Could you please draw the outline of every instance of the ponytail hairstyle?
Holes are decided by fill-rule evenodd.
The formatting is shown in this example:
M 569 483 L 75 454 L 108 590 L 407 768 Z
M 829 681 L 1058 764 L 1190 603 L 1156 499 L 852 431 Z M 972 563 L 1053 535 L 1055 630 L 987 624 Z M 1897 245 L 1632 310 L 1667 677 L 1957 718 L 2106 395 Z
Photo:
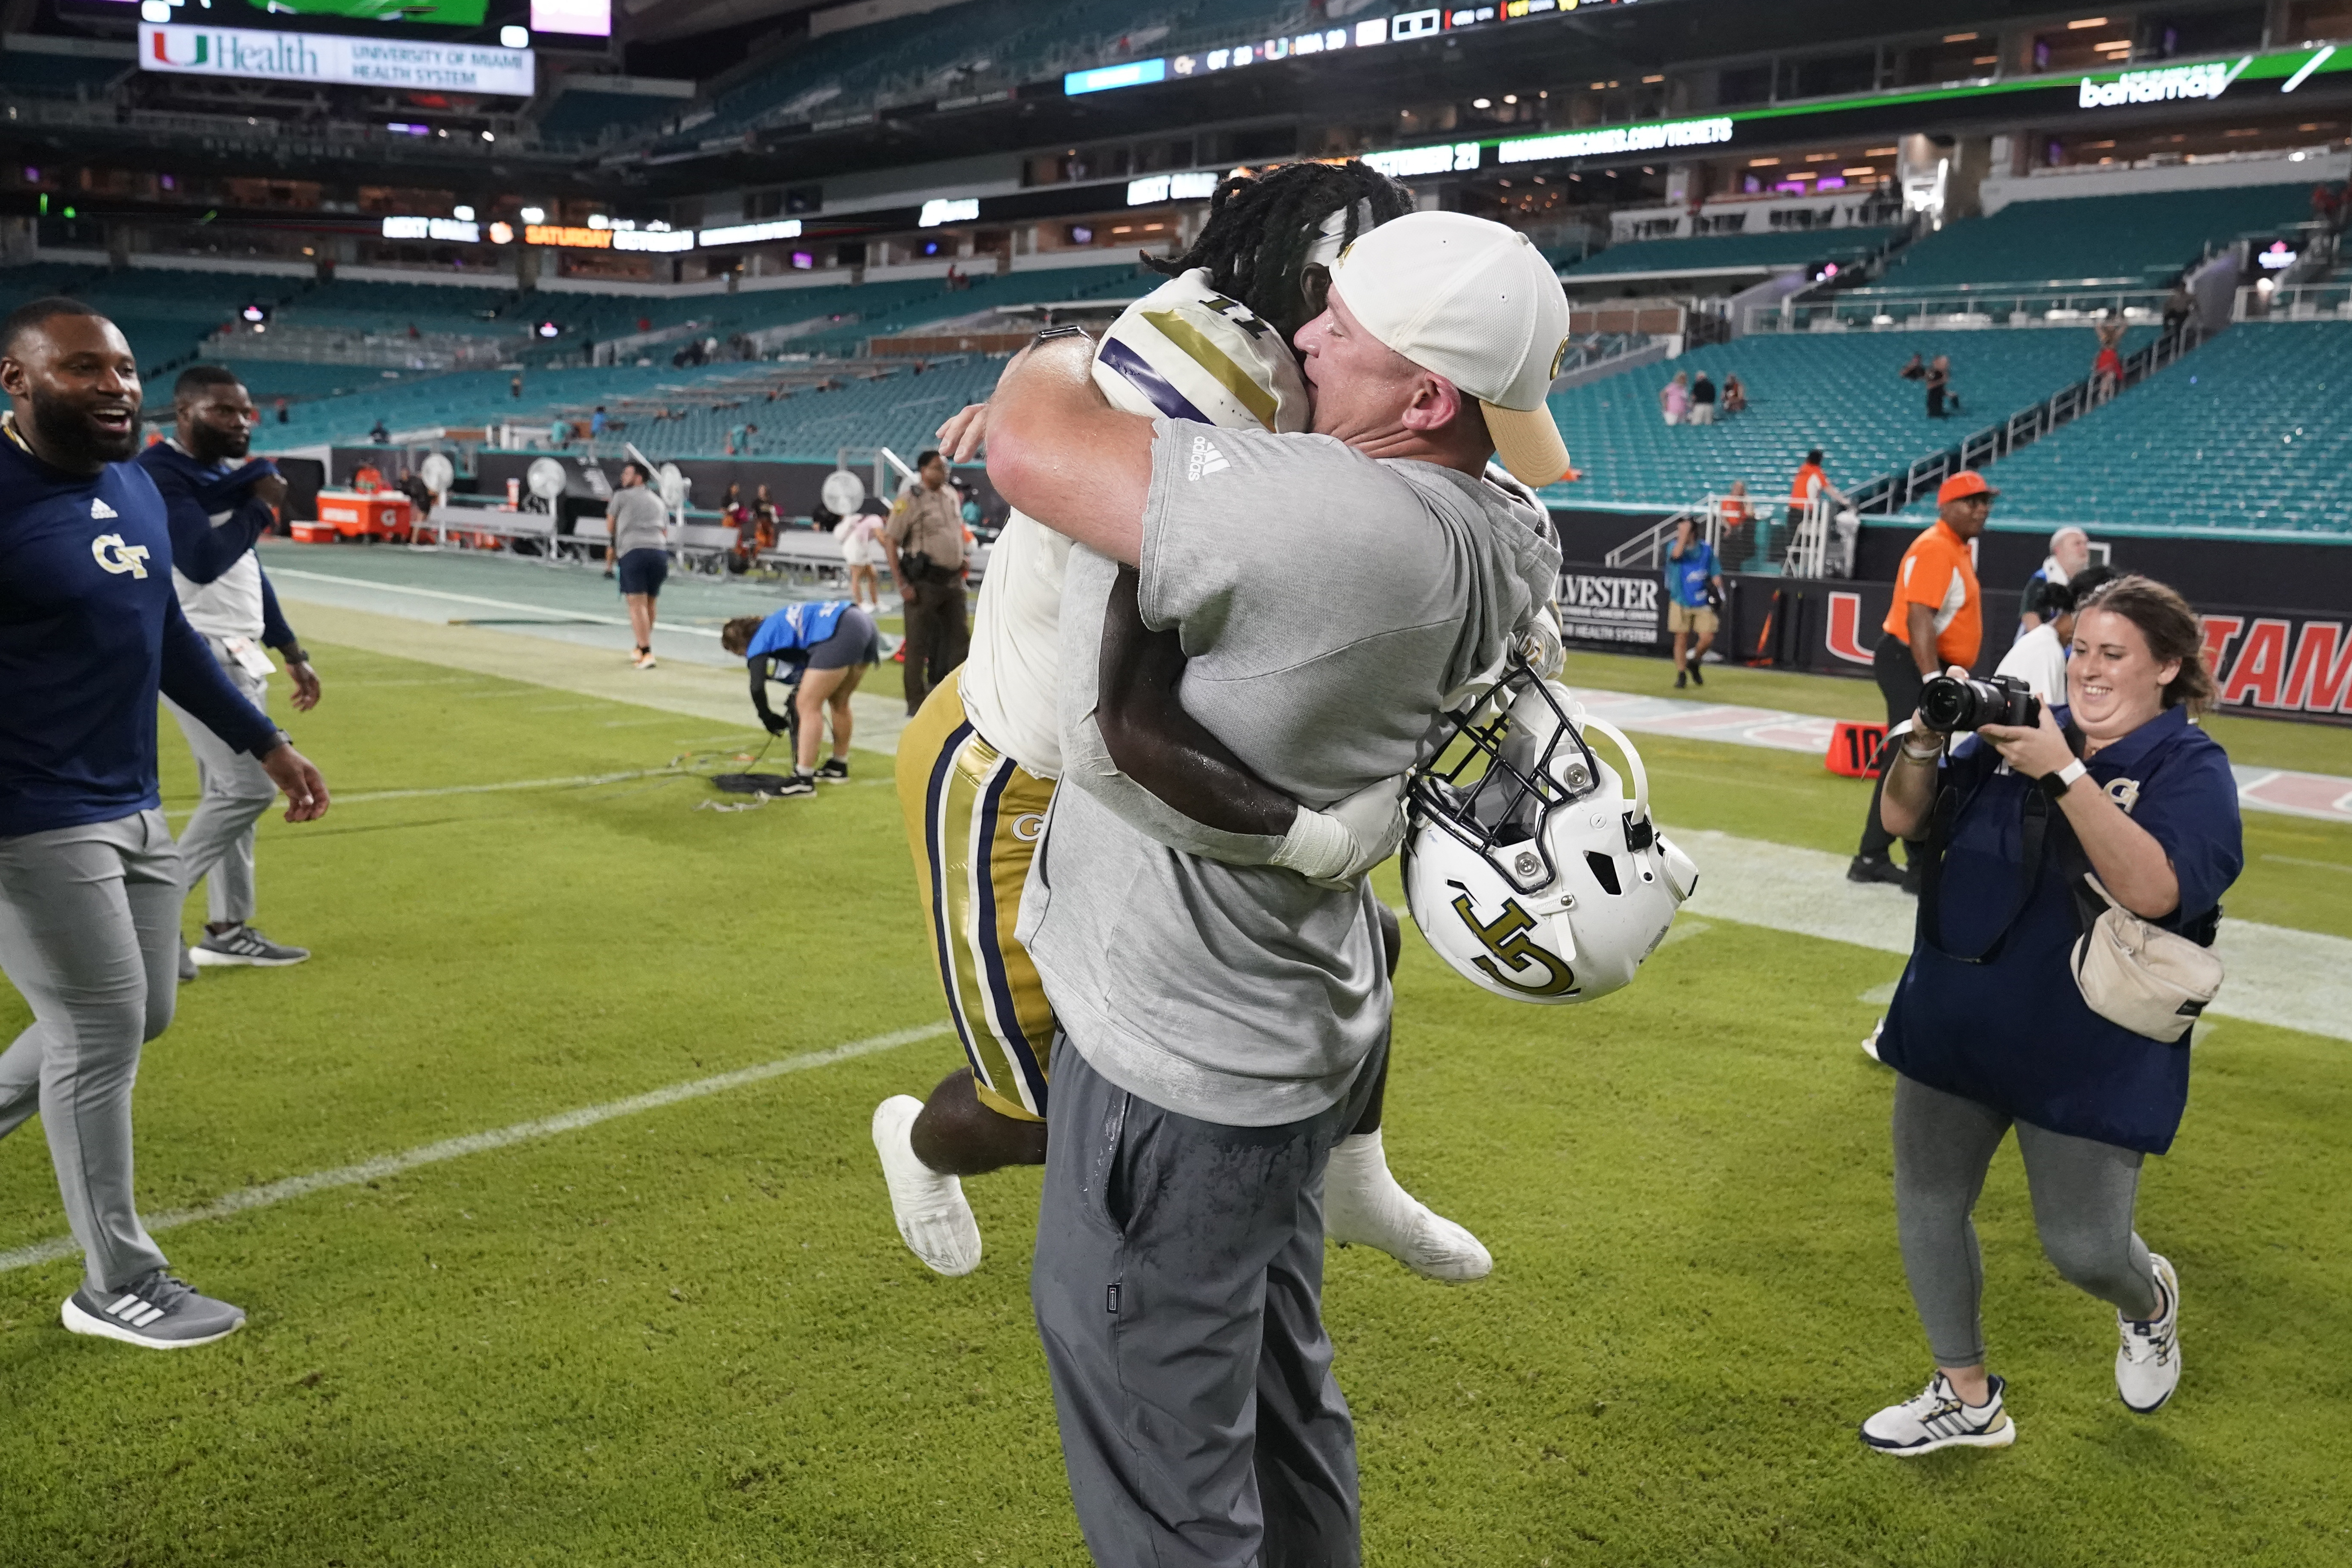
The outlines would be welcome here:
M 721 649 L 731 656 L 740 657 L 744 655 L 764 620 L 762 616 L 748 616 L 730 618 L 723 625 L 720 637 Z
M 2217 689 L 2203 658 L 2203 635 L 2197 616 L 2184 598 L 2172 587 L 2135 573 L 2119 576 L 2092 590 L 2080 605 L 2080 611 L 2102 610 L 2119 615 L 2135 624 L 2158 663 L 2179 660 L 2179 669 L 2162 692 L 2165 708 L 2186 704 L 2191 716 L 2203 713 L 2212 707 Z
M 1334 212 L 1346 212 L 1343 248 L 1366 230 L 1413 210 L 1413 197 L 1404 186 L 1356 159 L 1335 162 L 1303 161 L 1255 174 L 1237 174 L 1220 182 L 1213 196 L 1210 216 L 1190 249 L 1175 258 L 1145 258 L 1146 266 L 1171 277 L 1199 267 L 1210 269 L 1212 288 L 1243 304 L 1280 332 L 1286 344 L 1322 308 L 1308 293 L 1307 259 L 1322 223 Z

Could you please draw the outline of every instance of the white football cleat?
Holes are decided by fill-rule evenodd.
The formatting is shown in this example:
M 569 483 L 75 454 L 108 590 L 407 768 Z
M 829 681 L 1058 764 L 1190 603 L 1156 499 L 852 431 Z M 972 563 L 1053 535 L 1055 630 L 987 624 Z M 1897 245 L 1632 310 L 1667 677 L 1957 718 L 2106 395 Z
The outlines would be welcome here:
M 873 1115 L 872 1132 L 890 1195 L 896 1224 L 905 1244 L 925 1265 L 941 1275 L 957 1278 L 974 1271 L 982 1259 L 982 1245 L 975 1218 L 957 1177 L 937 1173 L 922 1163 L 911 1148 L 911 1128 L 924 1103 L 911 1096 L 897 1095 L 882 1102 Z
M 1325 1230 L 1329 1238 L 1343 1245 L 1360 1243 L 1381 1250 L 1423 1277 L 1451 1282 L 1475 1280 L 1492 1272 L 1492 1256 L 1468 1229 L 1434 1213 L 1402 1187 L 1387 1166 L 1380 1131 L 1344 1137 L 1329 1157 L 1324 1181 Z
M 2176 1390 L 2183 1369 L 2178 1339 L 2179 1286 L 2175 1268 L 2162 1256 L 2150 1254 L 2158 1297 L 2158 1309 L 2156 1318 L 2144 1321 L 2131 1320 L 2117 1312 L 2120 1343 L 2116 1361 L 2116 1384 L 2123 1402 L 2136 1413 L 2149 1414 L 2164 1405 Z
M 2005 1381 L 1997 1375 L 1989 1378 L 1990 1394 L 1984 1405 L 1966 1405 L 1940 1369 L 1918 1396 L 1879 1411 L 1861 1426 L 1860 1437 L 1869 1447 L 1898 1457 L 1915 1457 L 1955 1446 L 1990 1447 L 2010 1446 L 2016 1438 L 2016 1424 L 2006 1415 L 2004 1402 Z

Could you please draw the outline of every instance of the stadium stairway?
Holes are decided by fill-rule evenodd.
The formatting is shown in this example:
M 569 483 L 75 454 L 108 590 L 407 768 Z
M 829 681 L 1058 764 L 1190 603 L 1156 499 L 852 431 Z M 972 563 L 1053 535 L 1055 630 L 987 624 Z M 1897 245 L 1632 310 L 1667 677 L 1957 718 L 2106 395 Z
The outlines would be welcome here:
M 2235 325 L 2149 378 L 1997 464 L 1989 471 L 2002 494 L 1994 527 L 2036 531 L 2072 522 L 2105 533 L 2352 542 L 2352 416 L 2345 395 L 2352 395 L 2352 322 L 2284 322 Z M 1916 506 L 1909 514 L 1924 521 L 1933 510 Z

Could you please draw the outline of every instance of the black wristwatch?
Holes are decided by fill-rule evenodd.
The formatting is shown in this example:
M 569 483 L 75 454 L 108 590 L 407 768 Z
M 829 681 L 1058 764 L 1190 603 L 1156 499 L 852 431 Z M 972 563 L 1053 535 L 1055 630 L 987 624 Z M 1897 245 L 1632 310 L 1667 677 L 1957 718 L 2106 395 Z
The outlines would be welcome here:
M 1052 340 L 1074 337 L 1092 341 L 1082 326 L 1073 323 L 1063 323 L 1044 328 L 1036 333 L 1032 345 L 1042 344 Z
M 299 643 L 286 645 L 277 650 L 289 665 L 310 663 L 307 653 Z

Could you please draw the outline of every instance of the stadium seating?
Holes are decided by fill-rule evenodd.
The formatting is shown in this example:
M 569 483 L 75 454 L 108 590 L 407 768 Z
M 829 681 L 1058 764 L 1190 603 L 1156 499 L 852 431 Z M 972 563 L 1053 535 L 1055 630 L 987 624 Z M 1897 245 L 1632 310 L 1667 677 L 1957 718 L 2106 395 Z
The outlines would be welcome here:
M 1795 268 L 1823 261 L 1847 263 L 1880 252 L 1901 233 L 1892 228 L 1850 227 L 1821 230 L 1734 235 L 1621 243 L 1559 268 L 1564 282 L 1573 285 L 1581 274 L 1605 275 L 1632 272 L 1672 273 L 1736 267 Z
M 683 105 L 677 99 L 575 89 L 562 94 L 541 118 L 536 128 L 540 140 L 552 142 L 573 142 L 593 143 L 626 136 L 677 114 Z
M 2086 377 L 2098 346 L 2091 330 L 2021 329 L 1750 336 L 1553 395 L 1549 402 L 1582 480 L 1544 492 L 1554 505 L 1641 510 L 1682 507 L 1743 479 L 1753 496 L 1780 498 L 1808 447 L 1822 447 L 1832 479 L 1846 489 L 1906 466 Z M 1733 374 L 1744 383 L 1749 407 L 1710 426 L 1666 426 L 1657 400 L 1661 387 L 1677 373 L 1703 370 L 1720 386 Z M 1896 374 L 1912 354 L 1949 354 L 1962 411 L 1941 422 L 1927 418 L 1921 387 Z M 2150 328 L 2126 336 L 2126 353 L 2150 339 Z
M 1877 282 L 1883 288 L 2003 287 L 2053 281 L 2114 279 L 2164 286 L 2179 270 L 2198 261 L 2205 247 L 2252 234 L 2267 236 L 2309 216 L 2309 187 L 2298 184 L 2015 202 L 1989 217 L 1958 221 L 1908 246 Z
M 2352 323 L 2249 324 L 2230 329 L 2151 378 L 1995 466 L 1990 475 L 2002 493 L 1994 526 L 2038 530 L 2068 521 L 2106 532 L 2315 537 L 2352 541 L 2352 419 L 2345 412 L 2352 386 Z
M 134 70 L 133 62 L 124 59 L 13 51 L 0 52 L 0 97 L 100 98 L 112 83 Z

